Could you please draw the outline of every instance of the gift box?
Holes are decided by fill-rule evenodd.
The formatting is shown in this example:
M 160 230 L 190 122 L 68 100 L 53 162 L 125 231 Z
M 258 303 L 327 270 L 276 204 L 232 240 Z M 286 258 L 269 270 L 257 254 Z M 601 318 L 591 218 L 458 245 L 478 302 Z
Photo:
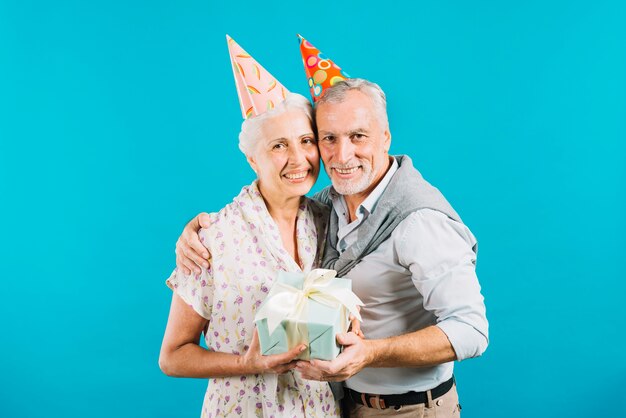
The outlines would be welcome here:
M 349 314 L 351 313 L 360 320 L 357 305 L 363 304 L 351 290 L 351 281 L 347 279 L 337 278 L 334 270 L 317 269 L 307 273 L 278 272 L 277 279 L 255 317 L 262 354 L 267 355 L 283 353 L 302 343 L 307 344 L 307 350 L 303 351 L 298 358 L 307 360 L 312 359 L 332 360 L 339 354 L 340 348 L 336 342 L 336 334 L 346 332 L 349 326 Z

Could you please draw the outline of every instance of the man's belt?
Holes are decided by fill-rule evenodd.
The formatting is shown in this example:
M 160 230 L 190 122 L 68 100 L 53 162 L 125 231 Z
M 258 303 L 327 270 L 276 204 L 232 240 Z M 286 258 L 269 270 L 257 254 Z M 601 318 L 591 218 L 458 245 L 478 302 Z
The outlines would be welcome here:
M 384 409 L 395 406 L 421 404 L 428 402 L 428 391 L 418 392 L 408 392 L 403 394 L 391 395 L 380 395 L 361 393 L 350 388 L 346 388 L 350 397 L 354 402 L 371 408 Z M 454 383 L 454 376 L 431 390 L 431 400 L 441 397 L 451 389 Z

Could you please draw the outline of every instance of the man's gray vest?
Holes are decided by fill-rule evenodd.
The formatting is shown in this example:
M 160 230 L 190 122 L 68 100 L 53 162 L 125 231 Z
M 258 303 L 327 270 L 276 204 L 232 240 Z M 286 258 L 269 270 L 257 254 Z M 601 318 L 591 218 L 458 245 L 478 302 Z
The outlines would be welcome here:
M 447 201 L 438 189 L 429 184 L 413 166 L 411 159 L 407 155 L 394 156 L 400 166 L 391 179 L 376 205 L 375 209 L 356 230 L 358 234 L 356 242 L 350 246 L 341 254 L 337 251 L 338 217 L 335 211 L 331 209 L 329 226 L 322 264 L 324 268 L 337 270 L 339 278 L 346 275 L 356 264 L 373 251 L 384 241 L 390 237 L 396 226 L 412 213 L 421 209 L 430 209 L 439 211 L 455 221 L 462 222 L 459 216 Z M 332 185 L 315 194 L 314 198 L 332 207 L 332 202 L 329 194 Z

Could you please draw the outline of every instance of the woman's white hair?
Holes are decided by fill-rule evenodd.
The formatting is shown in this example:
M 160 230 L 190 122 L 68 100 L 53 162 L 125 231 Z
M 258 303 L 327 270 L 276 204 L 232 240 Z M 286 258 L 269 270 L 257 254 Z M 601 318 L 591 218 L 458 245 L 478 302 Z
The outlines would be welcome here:
M 253 156 L 259 141 L 263 125 L 268 119 L 291 110 L 302 110 L 306 115 L 310 121 L 313 127 L 313 132 L 315 132 L 312 106 L 308 99 L 299 94 L 293 93 L 288 93 L 284 101 L 283 101 L 273 109 L 265 112 L 260 115 L 244 120 L 241 126 L 241 130 L 239 136 L 239 149 L 248 157 Z

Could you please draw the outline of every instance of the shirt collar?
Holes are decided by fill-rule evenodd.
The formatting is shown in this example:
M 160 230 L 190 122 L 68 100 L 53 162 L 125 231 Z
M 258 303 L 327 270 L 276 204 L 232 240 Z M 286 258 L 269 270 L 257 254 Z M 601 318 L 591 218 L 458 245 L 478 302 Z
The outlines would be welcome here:
M 357 217 L 360 218 L 364 215 L 368 215 L 374 211 L 377 203 L 391 180 L 391 179 L 399 167 L 396 158 L 392 157 L 392 163 L 386 174 L 375 188 L 357 208 Z M 340 204 L 348 210 L 343 195 L 339 194 L 332 186 L 330 192 L 331 199 L 334 205 Z

